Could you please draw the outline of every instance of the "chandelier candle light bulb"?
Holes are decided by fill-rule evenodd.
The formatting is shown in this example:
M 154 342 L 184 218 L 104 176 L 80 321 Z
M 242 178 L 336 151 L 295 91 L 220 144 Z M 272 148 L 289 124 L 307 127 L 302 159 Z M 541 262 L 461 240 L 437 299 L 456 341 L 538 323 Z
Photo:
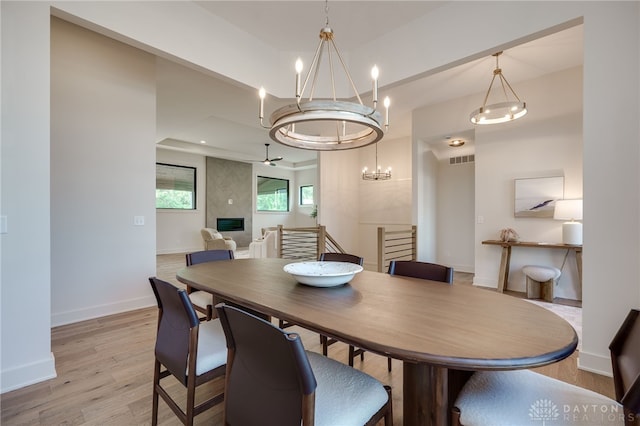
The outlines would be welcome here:
M 388 128 L 389 126 L 389 113 L 390 99 L 387 95 L 384 100 L 385 112 L 385 127 Z
M 298 101 L 299 102 L 301 94 L 301 89 L 300 85 L 301 81 L 301 73 L 303 69 L 303 64 L 302 59 L 298 58 L 295 64 L 296 76 L 296 97 Z
M 266 92 L 263 86 L 259 90 L 260 105 L 259 114 L 259 118 L 262 124 L 263 119 L 264 115 L 264 99 L 266 95 Z
M 379 71 L 375 64 L 371 71 L 371 75 L 373 80 L 373 102 L 374 108 L 376 107 L 378 98 L 378 83 Z

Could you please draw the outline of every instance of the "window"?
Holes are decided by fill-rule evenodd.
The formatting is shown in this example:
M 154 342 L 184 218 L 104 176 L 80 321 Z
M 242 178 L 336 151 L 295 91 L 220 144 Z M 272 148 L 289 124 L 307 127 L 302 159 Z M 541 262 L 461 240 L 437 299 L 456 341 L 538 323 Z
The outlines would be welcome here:
M 299 200 L 299 204 L 302 205 L 313 205 L 314 203 L 314 189 L 313 185 L 304 185 L 300 187 Z
M 277 211 L 281 212 L 285 211 L 289 211 L 289 180 L 285 179 L 272 178 L 259 176 L 257 178 L 257 198 L 256 203 L 257 207 L 257 211 Z
M 196 167 L 180 166 L 160 163 L 156 163 L 156 209 L 173 209 L 194 210 L 196 207 Z

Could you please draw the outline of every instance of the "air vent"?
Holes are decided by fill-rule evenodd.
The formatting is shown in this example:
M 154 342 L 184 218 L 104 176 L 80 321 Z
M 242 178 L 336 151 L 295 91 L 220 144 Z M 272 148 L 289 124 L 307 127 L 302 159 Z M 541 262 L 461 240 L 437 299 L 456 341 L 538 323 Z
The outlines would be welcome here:
M 450 161 L 449 164 L 451 165 L 455 165 L 469 163 L 474 161 L 475 156 L 473 155 L 462 155 L 464 156 L 450 157 Z

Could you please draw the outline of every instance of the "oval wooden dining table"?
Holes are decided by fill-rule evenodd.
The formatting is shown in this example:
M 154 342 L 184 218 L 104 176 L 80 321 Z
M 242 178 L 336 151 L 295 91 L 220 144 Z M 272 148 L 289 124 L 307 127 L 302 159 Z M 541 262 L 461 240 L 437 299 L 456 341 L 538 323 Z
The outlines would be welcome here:
M 397 276 L 369 271 L 360 272 L 346 285 L 330 288 L 321 288 L 302 285 L 283 270 L 283 266 L 294 261 L 280 258 L 260 258 L 211 262 L 183 268 L 177 274 L 177 280 L 196 289 L 206 291 L 228 300 L 375 353 L 403 361 L 403 425 L 449 425 L 450 409 L 459 387 L 458 378 L 468 371 L 521 369 L 541 366 L 559 361 L 572 354 L 578 343 L 577 333 L 568 322 L 542 307 L 517 298 L 485 289 L 462 285 L 449 285 L 438 282 Z

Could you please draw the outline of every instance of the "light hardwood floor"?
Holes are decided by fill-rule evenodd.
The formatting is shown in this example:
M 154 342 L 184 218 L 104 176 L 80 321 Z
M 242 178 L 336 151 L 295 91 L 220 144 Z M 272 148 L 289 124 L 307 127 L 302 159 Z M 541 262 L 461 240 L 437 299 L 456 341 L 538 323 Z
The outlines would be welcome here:
M 157 309 L 153 307 L 54 328 L 52 332 L 52 348 L 56 362 L 57 378 L 0 395 L 1 425 L 150 425 L 153 358 Z M 613 384 L 610 378 L 579 370 L 576 365 L 578 353 L 563 361 L 536 370 L 542 373 L 613 397 Z M 387 373 L 386 358 L 366 352 L 364 363 L 357 360 L 355 366 L 393 387 L 394 424 L 402 425 L 402 362 L 393 360 L 393 372 Z M 157 277 L 176 283 L 175 272 L 184 265 L 184 255 L 159 255 L 157 266 Z M 196 417 L 196 424 L 220 425 L 222 421 L 222 406 L 220 405 Z M 321 352 L 318 335 L 295 326 L 291 329 L 301 333 L 306 349 Z M 179 425 L 180 423 L 166 405 L 160 401 L 159 425 Z M 329 355 L 333 358 L 346 363 L 348 346 L 340 343 L 330 346 Z M 472 275 L 456 273 L 454 283 L 470 285 Z M 220 381 L 202 388 L 201 392 L 213 392 L 223 385 Z M 184 395 L 183 387 L 176 381 L 171 390 L 176 396 Z

